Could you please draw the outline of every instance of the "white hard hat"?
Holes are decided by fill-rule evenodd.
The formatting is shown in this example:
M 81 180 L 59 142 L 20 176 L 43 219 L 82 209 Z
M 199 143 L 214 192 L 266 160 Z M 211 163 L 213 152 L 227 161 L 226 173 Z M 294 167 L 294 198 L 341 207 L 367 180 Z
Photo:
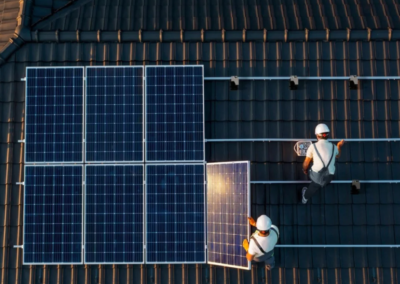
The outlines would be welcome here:
M 272 224 L 271 220 L 268 216 L 264 215 L 262 215 L 258 217 L 256 224 L 257 229 L 260 231 L 267 231 L 271 228 Z
M 325 124 L 318 124 L 315 129 L 315 134 L 317 135 L 322 133 L 326 133 L 330 132 L 330 131 L 327 125 Z

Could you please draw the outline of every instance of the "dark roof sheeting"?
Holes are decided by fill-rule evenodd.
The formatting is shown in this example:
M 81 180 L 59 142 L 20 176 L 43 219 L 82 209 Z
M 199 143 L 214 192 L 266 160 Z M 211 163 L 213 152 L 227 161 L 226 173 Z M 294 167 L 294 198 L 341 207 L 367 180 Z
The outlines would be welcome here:
M 259 0 L 139 0 L 133 1 L 129 0 L 95 0 L 74 11 L 64 18 L 55 21 L 47 26 L 46 30 L 136 30 L 203 30 L 258 30 L 262 29 L 273 30 L 321 30 L 328 29 L 333 30 L 350 28 L 351 29 L 386 29 L 390 27 L 394 29 L 400 29 L 400 7 L 397 1 L 367 0 L 363 1 L 353 0 L 269 0 L 265 1 Z M 34 12 L 33 17 L 41 16 L 48 12 L 50 8 L 39 8 L 43 13 Z
M 25 66 L 196 64 L 204 64 L 205 76 L 279 76 L 295 74 L 299 76 L 400 75 L 398 42 L 341 42 L 265 43 L 261 42 L 199 43 L 32 43 L 23 45 L 0 69 L 0 213 L 4 222 L 2 229 L 3 279 L 8 279 L 4 283 L 93 283 L 125 283 L 128 279 L 132 283 L 218 283 L 225 281 L 232 283 L 313 283 L 319 281 L 323 283 L 363 283 L 376 279 L 382 283 L 397 283 L 400 266 L 400 253 L 398 249 L 359 248 L 355 249 L 276 249 L 277 268 L 267 273 L 262 269 L 255 267 L 249 272 L 204 265 L 84 266 L 22 266 L 21 250 L 12 248 L 17 244 L 22 244 L 23 188 L 14 184 L 23 180 L 23 146 L 17 142 L 24 137 L 24 82 L 19 80 L 25 76 Z M 350 91 L 346 81 L 301 82 L 298 91 L 289 91 L 288 82 L 262 82 L 240 81 L 240 91 L 230 91 L 228 82 L 205 82 L 206 138 L 311 138 L 313 129 L 318 122 L 326 122 L 331 127 L 333 136 L 339 138 L 400 137 L 400 108 L 399 81 L 360 81 L 359 90 Z M 305 206 L 298 204 L 297 194 L 302 185 L 252 185 L 252 215 L 268 214 L 281 230 L 281 243 L 372 244 L 400 244 L 400 184 L 362 184 L 361 195 L 351 195 L 349 185 L 336 184 L 319 193 Z M 294 155 L 293 144 L 288 142 L 247 143 L 206 143 L 206 161 L 251 160 L 252 180 L 296 180 L 305 178 L 301 171 L 302 159 Z M 337 179 L 397 179 L 400 171 L 400 151 L 397 142 L 346 143 L 337 166 Z

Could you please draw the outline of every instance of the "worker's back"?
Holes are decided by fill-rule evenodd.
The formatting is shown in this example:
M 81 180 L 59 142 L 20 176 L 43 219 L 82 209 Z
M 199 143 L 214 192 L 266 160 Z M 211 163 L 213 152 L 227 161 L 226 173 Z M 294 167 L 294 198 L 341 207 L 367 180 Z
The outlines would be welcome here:
M 264 251 L 267 254 L 273 251 L 274 248 L 278 240 L 279 236 L 279 229 L 274 225 L 272 225 L 270 231 L 269 235 L 265 237 L 259 235 L 257 230 L 252 236 L 253 239 L 254 237 L 258 243 Z M 258 247 L 256 243 L 252 238 L 250 242 L 248 252 L 249 253 L 255 256 L 255 258 L 259 258 L 265 255 Z
M 336 156 L 339 154 L 337 146 L 326 140 L 321 139 L 317 142 L 309 147 L 307 153 L 307 157 L 313 159 L 313 165 L 311 169 L 315 172 L 319 172 L 324 166 L 324 164 L 327 166 L 332 156 L 332 160 L 328 168 L 330 174 L 333 175 L 335 172 L 335 166 Z M 316 147 L 322 159 L 322 161 L 316 152 L 315 148 L 313 147 Z M 332 155 L 332 148 L 334 152 L 333 158 Z

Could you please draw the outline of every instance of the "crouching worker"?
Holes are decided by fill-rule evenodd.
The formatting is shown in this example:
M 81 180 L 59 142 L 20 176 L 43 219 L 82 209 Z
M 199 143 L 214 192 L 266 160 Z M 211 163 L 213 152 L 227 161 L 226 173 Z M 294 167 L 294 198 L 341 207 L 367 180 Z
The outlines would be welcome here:
M 257 219 L 257 223 L 252 217 L 248 217 L 250 225 L 256 227 L 257 229 L 250 239 L 250 244 L 247 239 L 243 240 L 243 246 L 247 253 L 246 257 L 249 261 L 260 262 L 264 262 L 267 269 L 269 270 L 275 267 L 275 263 L 274 252 L 274 248 L 279 238 L 279 231 L 277 227 L 273 225 L 269 217 L 262 215 Z

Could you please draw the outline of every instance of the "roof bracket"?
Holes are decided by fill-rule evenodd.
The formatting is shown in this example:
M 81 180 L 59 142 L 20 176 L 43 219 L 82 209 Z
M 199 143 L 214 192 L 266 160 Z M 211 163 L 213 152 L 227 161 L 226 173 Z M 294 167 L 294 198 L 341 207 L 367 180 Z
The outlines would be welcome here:
M 388 40 L 391 41 L 392 35 L 392 30 L 389 26 L 388 31 Z
M 264 28 L 263 35 L 263 39 L 265 43 L 267 40 L 267 29 Z
M 26 77 L 22 78 L 19 80 L 23 81 L 26 81 Z
M 309 31 L 306 27 L 305 30 L 305 41 L 308 42 Z
M 370 41 L 371 37 L 371 30 L 368 26 L 367 30 L 368 36 L 367 35 L 367 40 Z
M 351 32 L 350 28 L 347 28 L 347 41 L 351 40 L 350 39 L 350 34 Z
M 23 249 L 23 245 L 15 245 L 12 247 L 16 248 L 20 248 Z
M 288 35 L 288 31 L 289 30 L 285 29 L 284 34 L 284 41 L 287 42 Z
M 97 40 L 100 44 L 101 40 L 101 32 L 99 29 L 97 32 Z
M 18 143 L 25 143 L 25 139 L 21 139 L 23 140 L 18 140 Z M 25 79 L 24 81 L 26 81 Z
M 16 185 L 25 185 L 24 182 L 16 182 Z
M 76 37 L 78 44 L 80 41 L 80 32 L 78 29 L 76 32 Z
M 330 31 L 327 27 L 326 29 L 326 41 L 329 41 L 330 37 Z
M 138 34 L 139 42 L 142 42 L 142 30 L 141 28 L 138 32 Z
M 225 42 L 225 29 L 222 29 L 221 34 L 222 38 L 222 42 Z
M 162 42 L 163 36 L 163 30 L 161 29 L 160 28 L 159 35 L 160 42 Z
M 243 30 L 242 34 L 243 42 L 246 42 L 246 29 L 243 29 Z
M 184 32 L 182 28 L 180 31 L 180 37 L 181 43 L 183 43 L 184 37 Z

